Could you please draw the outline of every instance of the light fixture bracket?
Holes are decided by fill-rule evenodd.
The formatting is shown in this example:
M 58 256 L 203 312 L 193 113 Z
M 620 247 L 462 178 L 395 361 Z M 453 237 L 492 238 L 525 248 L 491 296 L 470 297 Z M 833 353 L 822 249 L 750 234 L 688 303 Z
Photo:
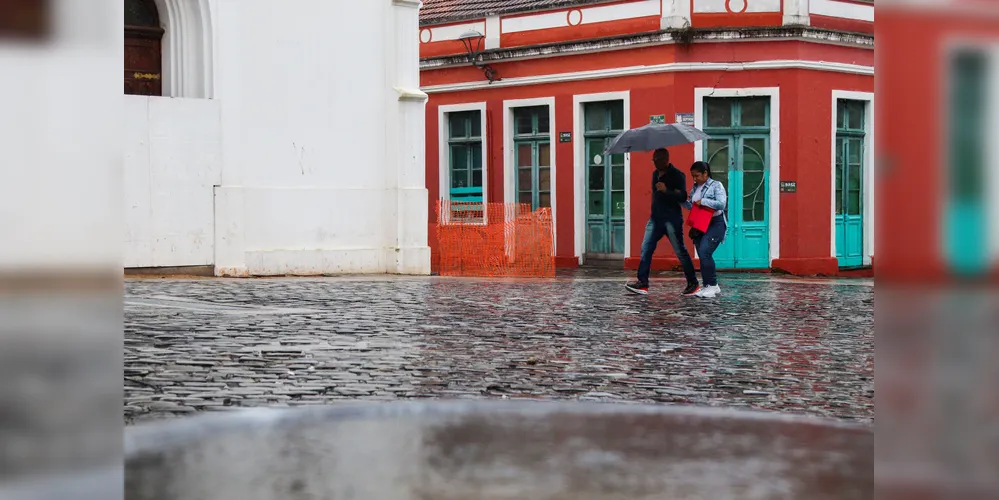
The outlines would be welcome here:
M 489 64 L 484 62 L 482 46 L 485 38 L 482 34 L 476 31 L 470 31 L 461 35 L 458 39 L 464 47 L 469 61 L 473 66 L 481 70 L 490 84 L 500 80 L 495 69 Z

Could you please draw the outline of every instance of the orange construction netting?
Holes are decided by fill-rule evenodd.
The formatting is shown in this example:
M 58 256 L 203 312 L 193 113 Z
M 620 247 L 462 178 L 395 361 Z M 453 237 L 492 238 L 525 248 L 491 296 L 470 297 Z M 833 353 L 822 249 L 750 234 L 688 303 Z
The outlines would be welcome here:
M 532 212 L 529 204 L 501 203 L 473 203 L 439 200 L 437 206 L 437 236 L 439 252 L 438 273 L 445 276 L 502 277 L 555 277 L 555 270 L 553 222 L 550 208 L 542 208 Z

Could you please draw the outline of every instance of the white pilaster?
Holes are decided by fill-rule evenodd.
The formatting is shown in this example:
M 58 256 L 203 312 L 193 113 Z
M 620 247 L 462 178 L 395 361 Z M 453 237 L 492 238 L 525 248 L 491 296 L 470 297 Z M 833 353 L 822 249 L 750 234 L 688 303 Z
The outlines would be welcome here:
M 783 0 L 783 8 L 784 12 L 783 19 L 783 25 L 810 25 L 810 19 L 809 15 L 810 9 L 810 0 Z
M 692 0 L 661 0 L 662 4 L 662 16 L 660 24 L 661 29 L 681 29 L 690 26 L 690 22 L 692 7 Z
M 397 120 L 390 120 L 386 128 L 387 178 L 386 188 L 396 192 L 394 206 L 388 208 L 387 216 L 393 218 L 396 224 L 389 224 L 393 233 L 394 244 L 389 246 L 390 255 L 386 255 L 387 272 L 402 274 L 430 274 L 430 250 L 428 244 L 429 196 L 425 180 L 425 107 L 428 96 L 420 90 L 419 63 L 419 1 L 393 0 L 394 26 L 390 51 L 394 52 L 394 60 L 392 80 Z M 498 40 L 498 17 L 495 32 Z
M 501 27 L 500 18 L 499 16 L 492 16 L 486 18 L 486 26 L 484 46 L 485 50 L 491 50 L 500 48 Z

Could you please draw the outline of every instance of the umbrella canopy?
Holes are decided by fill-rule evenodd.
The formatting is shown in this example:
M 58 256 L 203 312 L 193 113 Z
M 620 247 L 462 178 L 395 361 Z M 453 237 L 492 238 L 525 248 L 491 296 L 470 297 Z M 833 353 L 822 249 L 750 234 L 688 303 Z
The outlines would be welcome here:
M 700 130 L 684 124 L 674 123 L 676 124 L 650 124 L 637 128 L 624 131 L 615 138 L 606 149 L 605 154 L 615 154 L 635 152 L 651 151 L 676 145 L 685 144 L 708 138 L 707 134 Z

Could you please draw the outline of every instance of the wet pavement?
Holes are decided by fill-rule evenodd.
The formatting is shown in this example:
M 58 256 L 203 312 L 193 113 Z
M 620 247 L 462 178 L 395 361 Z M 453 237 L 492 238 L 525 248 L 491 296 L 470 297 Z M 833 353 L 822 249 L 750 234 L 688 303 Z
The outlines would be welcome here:
M 627 294 L 622 287 L 629 276 L 619 273 L 575 273 L 552 280 L 500 280 L 386 277 L 369 278 L 222 280 L 127 280 L 125 284 L 125 422 L 129 423 L 205 411 L 223 411 L 247 407 L 327 404 L 351 400 L 378 401 L 420 398 L 485 398 L 567 400 L 742 407 L 817 415 L 870 423 L 874 415 L 873 281 L 869 280 L 807 280 L 743 274 L 721 275 L 723 294 L 715 299 L 681 298 L 682 279 L 671 277 L 657 279 L 648 298 Z

